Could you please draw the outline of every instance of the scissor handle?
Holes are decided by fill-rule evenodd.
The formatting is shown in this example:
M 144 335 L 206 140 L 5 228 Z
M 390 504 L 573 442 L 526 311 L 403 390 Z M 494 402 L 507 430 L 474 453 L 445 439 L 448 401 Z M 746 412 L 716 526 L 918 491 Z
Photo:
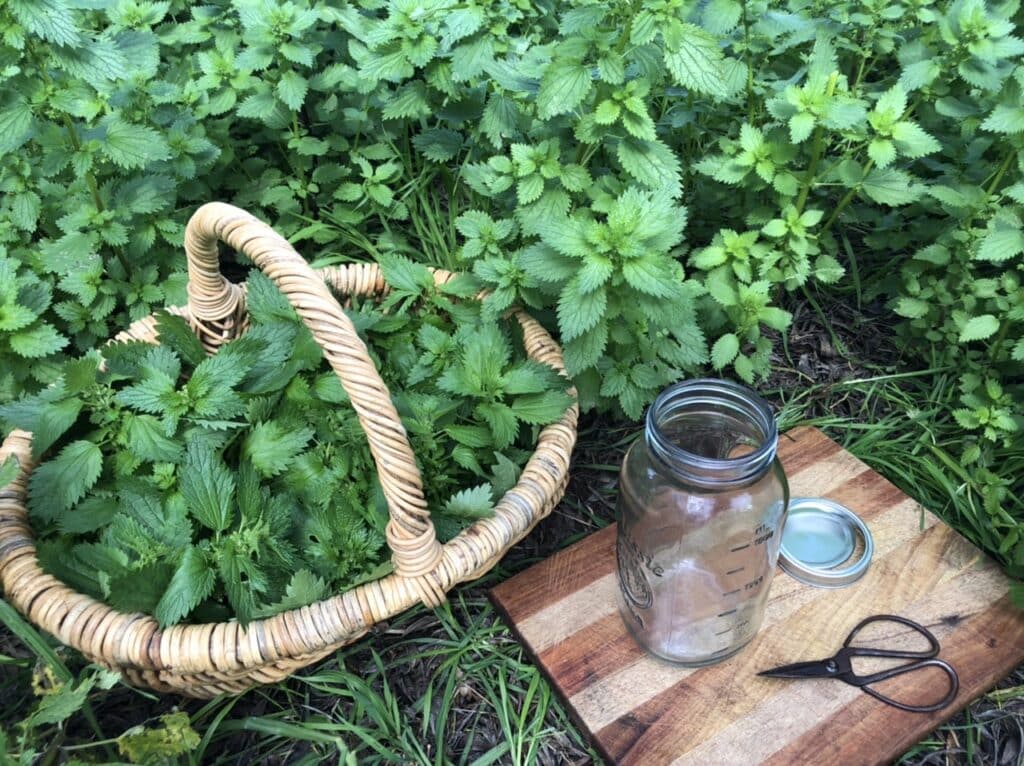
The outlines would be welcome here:
M 889 705 L 905 711 L 926 713 L 936 711 L 946 707 L 955 699 L 959 690 L 959 681 L 958 676 L 954 668 L 944 661 L 936 659 L 926 659 L 920 661 L 865 676 L 855 676 L 855 684 L 868 694 Z M 949 682 L 949 687 L 946 694 L 940 701 L 927 705 L 912 705 L 904 703 L 882 694 L 869 686 L 871 684 L 910 672 L 914 672 L 926 667 L 937 667 L 944 672 Z
M 932 633 L 925 627 L 909 619 L 895 615 L 880 614 L 871 616 L 863 620 L 852 629 L 844 643 L 844 652 L 847 656 L 892 658 L 897 659 L 917 659 L 922 660 L 936 657 L 940 649 L 939 643 Z M 912 629 L 927 639 L 930 645 L 928 650 L 921 650 L 915 651 L 879 648 L 875 647 L 851 647 L 851 643 L 862 629 L 871 623 L 884 621 L 898 623 Z

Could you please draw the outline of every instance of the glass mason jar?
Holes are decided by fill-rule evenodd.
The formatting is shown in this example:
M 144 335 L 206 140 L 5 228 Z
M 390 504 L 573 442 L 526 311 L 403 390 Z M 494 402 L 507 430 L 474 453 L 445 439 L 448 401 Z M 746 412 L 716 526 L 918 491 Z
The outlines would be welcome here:
M 620 473 L 617 552 L 621 615 L 638 642 L 648 651 L 667 660 L 693 666 L 714 663 L 733 655 L 751 640 L 760 627 L 778 555 L 789 496 L 788 484 L 776 455 L 778 432 L 769 404 L 745 387 L 722 380 L 702 379 L 677 383 L 661 393 L 647 412 L 644 434 L 627 451 Z

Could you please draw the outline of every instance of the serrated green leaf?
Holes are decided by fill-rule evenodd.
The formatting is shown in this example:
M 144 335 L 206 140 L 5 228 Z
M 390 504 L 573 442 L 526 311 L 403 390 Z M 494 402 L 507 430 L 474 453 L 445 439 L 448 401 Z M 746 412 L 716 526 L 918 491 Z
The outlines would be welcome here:
M 289 70 L 282 75 L 276 86 L 276 92 L 279 98 L 293 111 L 299 110 L 304 103 L 308 90 L 308 80 L 294 70 Z
M 9 8 L 18 22 L 34 35 L 60 46 L 78 46 L 84 42 L 84 36 L 77 26 L 71 5 L 56 0 L 9 0 Z
M 592 88 L 593 84 L 590 72 L 587 67 L 576 61 L 556 59 L 549 64 L 542 77 L 537 95 L 537 108 L 539 118 L 545 119 L 568 112 L 577 107 L 586 97 Z
M 892 126 L 891 135 L 901 155 L 913 159 L 937 152 L 941 150 L 941 146 L 937 140 L 912 121 L 901 121 Z
M 144 614 L 153 614 L 168 589 L 176 570 L 174 564 L 166 562 L 155 562 L 125 574 L 110 578 L 108 602 L 116 609 L 125 613 L 140 612 Z
M 442 128 L 432 128 L 423 131 L 413 137 L 412 142 L 416 149 L 428 159 L 435 162 L 445 162 L 454 158 L 463 147 L 463 138 L 461 134 L 453 130 Z
M 886 168 L 895 160 L 897 153 L 895 144 L 891 141 L 887 139 L 876 138 L 869 143 L 868 150 L 868 155 L 878 168 Z
M 20 464 L 17 456 L 11 454 L 0 466 L 0 488 L 5 488 L 17 478 L 20 472 Z
M 814 115 L 809 112 L 798 112 L 790 118 L 789 123 L 790 139 L 795 145 L 804 142 L 810 137 L 815 125 L 815 120 Z
M 156 315 L 156 329 L 159 342 L 172 350 L 182 359 L 192 365 L 198 365 L 207 359 L 207 354 L 195 333 L 184 318 L 160 310 Z
M 543 177 L 538 173 L 534 173 L 519 180 L 516 187 L 516 193 L 519 204 L 525 206 L 537 200 L 543 192 L 545 187 L 545 183 Z
M 557 421 L 571 405 L 573 401 L 572 397 L 561 391 L 547 391 L 540 394 L 534 394 L 517 397 L 512 401 L 512 409 L 518 419 L 534 425 L 545 425 Z
M 985 339 L 990 337 L 996 333 L 999 329 L 1000 324 L 998 318 L 991 314 L 983 314 L 978 316 L 972 317 L 966 321 L 960 332 L 959 341 L 963 343 Z
M 619 140 L 616 155 L 626 172 L 642 184 L 654 190 L 667 190 L 674 198 L 681 193 L 681 185 L 680 181 L 681 167 L 677 158 L 670 148 L 659 140 L 645 141 L 633 138 Z
M 490 431 L 480 426 L 462 425 L 451 425 L 445 427 L 445 432 L 454 439 L 458 443 L 474 449 L 482 449 L 491 446 L 492 442 L 492 437 Z
M 183 449 L 179 442 L 167 436 L 161 421 L 151 415 L 126 414 L 127 423 L 124 449 L 129 453 L 140 460 L 152 462 L 171 462 L 176 463 L 180 460 Z
M 168 159 L 170 155 L 170 150 L 163 136 L 155 130 L 146 126 L 131 124 L 117 117 L 112 117 L 103 121 L 106 131 L 104 139 L 101 144 L 101 151 L 113 162 L 123 168 L 142 168 L 151 162 Z
M 293 574 L 286 587 L 284 596 L 276 603 L 256 612 L 254 617 L 269 617 L 291 609 L 295 609 L 312 604 L 325 598 L 330 594 L 327 582 L 307 569 L 300 569 Z
M 69 443 L 56 457 L 41 464 L 33 471 L 29 483 L 29 511 L 37 518 L 44 520 L 53 520 L 81 499 L 98 480 L 102 472 L 103 456 L 97 445 L 84 439 Z
M 519 426 L 516 416 L 512 409 L 505 404 L 497 403 L 484 403 L 476 406 L 475 412 L 490 428 L 492 436 L 492 443 L 495 449 L 502 450 L 512 444 L 518 432 Z
M 418 294 L 425 290 L 433 287 L 434 283 L 433 277 L 427 267 L 400 255 L 380 253 L 378 259 L 385 281 L 395 289 Z
M 0 151 L 9 152 L 18 149 L 32 135 L 34 122 L 33 112 L 27 102 L 20 99 L 6 105 L 0 111 Z
M 242 453 L 264 477 L 274 477 L 286 470 L 299 454 L 304 450 L 314 433 L 312 428 L 285 429 L 276 420 L 254 424 L 243 443 Z
M 18 355 L 26 358 L 37 359 L 51 355 L 63 349 L 68 343 L 68 339 L 61 335 L 55 327 L 44 321 L 36 321 L 28 327 L 12 333 L 8 338 L 11 349 Z
M 549 389 L 558 387 L 563 382 L 557 372 L 550 366 L 531 360 L 526 360 L 515 365 L 502 375 L 502 388 L 506 394 L 513 395 L 539 393 Z
M 592 328 L 575 338 L 564 343 L 564 359 L 567 372 L 573 376 L 597 365 L 606 348 L 608 339 L 608 328 L 606 322 L 602 321 Z
M 703 30 L 691 24 L 677 22 L 662 31 L 664 43 L 664 63 L 675 81 L 679 85 L 713 97 L 720 97 L 725 95 L 723 84 L 725 80 L 722 52 L 717 39 Z
M 607 296 L 604 287 L 588 293 L 582 291 L 579 280 L 574 277 L 561 291 L 558 304 L 558 318 L 560 332 L 563 340 L 571 340 L 594 327 L 603 318 L 607 303 Z
M 984 121 L 981 126 L 983 130 L 1007 134 L 1015 134 L 1024 132 L 1024 106 L 1013 106 L 1005 104 L 998 104 Z
M 203 552 L 195 546 L 190 546 L 185 552 L 166 590 L 157 604 L 154 615 L 161 626 L 165 628 L 179 622 L 212 593 L 216 582 L 215 574 Z
M 871 199 L 878 203 L 890 206 L 899 206 L 909 204 L 918 200 L 922 196 L 923 187 L 915 182 L 913 178 L 903 171 L 891 168 L 873 168 L 861 184 L 862 191 Z
M 994 228 L 986 233 L 979 244 L 975 258 L 977 260 L 999 263 L 1009 260 L 1024 251 L 1024 231 L 1020 228 Z
M 432 111 L 427 95 L 427 86 L 423 81 L 416 80 L 401 87 L 387 103 L 382 112 L 382 117 L 387 120 L 418 118 L 428 116 Z
M 222 532 L 230 526 L 234 513 L 235 480 L 222 461 L 209 446 L 198 442 L 192 442 L 189 446 L 180 479 L 181 493 L 190 514 L 208 528 L 216 532 Z
M 484 484 L 463 490 L 451 496 L 444 504 L 444 513 L 461 519 L 474 520 L 491 516 L 493 511 L 492 487 L 488 484 Z
M 727 333 L 719 338 L 712 347 L 711 354 L 712 366 L 717 370 L 721 370 L 731 363 L 739 351 L 740 346 L 738 337 L 733 333 Z

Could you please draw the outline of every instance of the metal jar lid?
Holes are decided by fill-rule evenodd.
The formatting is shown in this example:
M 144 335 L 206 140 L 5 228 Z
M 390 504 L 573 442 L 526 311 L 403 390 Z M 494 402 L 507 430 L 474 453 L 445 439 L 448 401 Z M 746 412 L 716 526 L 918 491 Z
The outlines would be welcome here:
M 866 524 L 849 508 L 828 499 L 813 497 L 797 497 L 790 500 L 788 514 L 783 530 L 779 561 L 781 568 L 797 580 L 817 587 L 836 588 L 847 586 L 858 580 L 868 568 L 874 552 L 872 536 Z M 859 556 L 851 560 L 858 548 L 858 536 L 863 547 Z

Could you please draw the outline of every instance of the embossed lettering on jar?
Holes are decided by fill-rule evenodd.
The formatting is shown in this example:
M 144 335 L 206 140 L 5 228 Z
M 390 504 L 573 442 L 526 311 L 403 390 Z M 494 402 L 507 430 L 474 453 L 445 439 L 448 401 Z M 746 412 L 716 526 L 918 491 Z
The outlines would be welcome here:
M 620 474 L 617 552 L 621 615 L 638 642 L 654 655 L 689 666 L 718 662 L 736 653 L 751 640 L 760 627 L 778 555 L 789 493 L 785 475 L 776 456 L 778 431 L 769 405 L 744 386 L 721 380 L 702 379 L 679 383 L 663 391 L 648 410 L 643 436 L 627 451 Z

